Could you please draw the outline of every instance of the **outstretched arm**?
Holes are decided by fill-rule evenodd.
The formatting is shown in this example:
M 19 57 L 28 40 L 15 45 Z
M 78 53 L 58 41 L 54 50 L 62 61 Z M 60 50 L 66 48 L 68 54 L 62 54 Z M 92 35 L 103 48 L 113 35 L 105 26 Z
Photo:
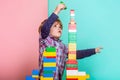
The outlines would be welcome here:
M 101 53 L 100 52 L 102 48 L 103 47 L 98 47 L 96 48 L 83 50 L 77 50 L 77 55 L 76 53 L 77 59 L 81 59 L 87 57 L 88 57 L 97 53 Z
M 53 24 L 58 18 L 58 16 L 59 12 L 65 8 L 65 5 L 63 4 L 59 4 L 56 8 L 55 10 L 46 21 L 43 25 L 43 26 L 41 30 L 41 35 L 44 40 L 49 34 L 50 30 L 50 29 Z
M 77 50 L 76 56 L 78 56 L 75 58 L 79 59 L 87 57 L 92 55 L 96 53 L 95 50 L 96 49 L 87 49 L 85 50 Z

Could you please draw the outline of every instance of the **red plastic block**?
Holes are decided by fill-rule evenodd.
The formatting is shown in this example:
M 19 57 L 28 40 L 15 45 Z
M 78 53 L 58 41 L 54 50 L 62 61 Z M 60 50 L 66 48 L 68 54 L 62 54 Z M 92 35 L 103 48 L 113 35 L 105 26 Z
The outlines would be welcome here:
M 65 80 L 79 80 L 76 78 L 72 79 L 74 78 L 68 78 Z
M 66 68 L 66 70 L 78 70 L 78 68 Z
M 67 53 L 72 54 L 76 54 L 76 51 L 70 51 Z
M 77 60 L 69 60 L 65 63 L 68 64 L 78 64 Z
M 48 56 L 45 58 L 56 58 L 56 56 Z
M 76 30 L 76 24 L 69 24 L 69 30 Z

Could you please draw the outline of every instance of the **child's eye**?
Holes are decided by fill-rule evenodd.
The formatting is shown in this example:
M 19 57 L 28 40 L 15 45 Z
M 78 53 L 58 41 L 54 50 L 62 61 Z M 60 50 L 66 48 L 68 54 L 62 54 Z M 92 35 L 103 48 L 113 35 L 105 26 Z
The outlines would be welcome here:
M 60 29 L 62 29 L 62 26 L 59 26 Z
M 61 25 L 59 28 L 62 29 Z
M 53 27 L 58 27 L 56 25 Z

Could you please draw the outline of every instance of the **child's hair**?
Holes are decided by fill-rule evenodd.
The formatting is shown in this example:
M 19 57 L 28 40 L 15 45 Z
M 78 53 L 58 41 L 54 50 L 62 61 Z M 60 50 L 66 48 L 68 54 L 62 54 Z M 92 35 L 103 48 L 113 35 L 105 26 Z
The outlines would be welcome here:
M 41 30 L 41 29 L 46 21 L 48 20 L 46 19 L 43 21 L 42 21 L 39 27 L 38 31 L 40 34 Z M 63 26 L 61 21 L 59 20 L 61 19 L 58 19 L 54 22 L 57 22 L 61 25 L 61 29 L 63 29 Z

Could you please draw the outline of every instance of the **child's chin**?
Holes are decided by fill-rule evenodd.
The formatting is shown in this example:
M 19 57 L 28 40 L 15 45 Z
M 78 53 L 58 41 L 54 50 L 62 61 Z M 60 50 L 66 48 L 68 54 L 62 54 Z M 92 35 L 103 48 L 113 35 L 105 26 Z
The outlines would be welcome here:
M 59 39 L 61 36 L 55 36 Z
M 61 35 L 62 34 L 58 34 L 57 37 L 60 37 Z

